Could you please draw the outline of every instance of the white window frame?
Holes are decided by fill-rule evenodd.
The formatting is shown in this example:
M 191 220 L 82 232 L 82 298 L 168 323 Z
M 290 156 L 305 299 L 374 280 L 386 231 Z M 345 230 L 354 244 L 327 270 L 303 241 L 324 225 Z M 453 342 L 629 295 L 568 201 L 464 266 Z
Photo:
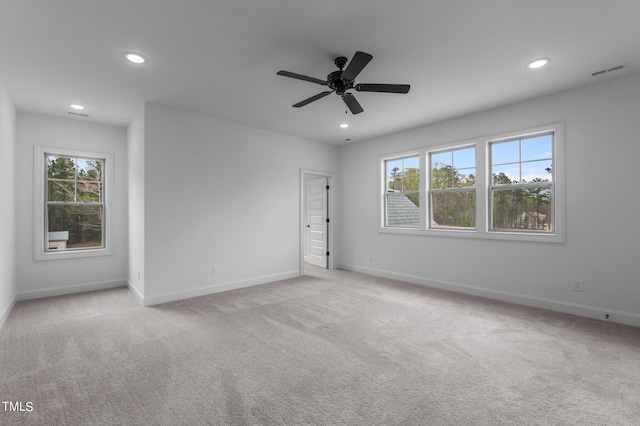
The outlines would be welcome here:
M 34 256 L 36 261 L 79 258 L 109 255 L 113 254 L 112 247 L 113 209 L 111 204 L 113 184 L 113 154 L 72 150 L 37 146 L 34 149 Z M 46 249 L 48 232 L 45 211 L 47 207 L 46 198 L 47 178 L 46 169 L 47 165 L 46 160 L 46 155 L 54 155 L 66 157 L 93 158 L 103 160 L 103 247 L 78 250 L 51 251 Z
M 425 162 L 428 166 L 424 169 L 427 176 L 425 188 L 425 196 L 429 198 L 425 200 L 429 208 L 426 209 L 428 229 L 455 230 L 465 232 L 472 232 L 476 231 L 477 227 L 446 227 L 442 227 L 436 224 L 433 218 L 433 211 L 432 194 L 437 193 L 451 193 L 474 192 L 476 196 L 476 210 L 477 208 L 478 191 L 477 170 L 477 147 L 476 143 L 464 143 L 460 144 L 449 145 L 436 149 L 427 150 L 425 154 Z M 476 186 L 470 187 L 432 188 L 432 171 L 433 167 L 432 160 L 432 155 L 447 152 L 453 152 L 457 150 L 461 150 L 474 147 L 476 151 Z M 478 215 L 476 211 L 476 223 Z
M 380 214 L 379 233 L 419 235 L 458 238 L 472 238 L 552 243 L 565 243 L 564 146 L 564 122 L 556 123 L 477 138 L 470 140 L 423 148 L 417 151 L 420 155 L 420 193 L 421 225 L 419 229 L 386 227 L 384 222 L 385 214 L 384 196 L 380 197 L 379 210 Z M 490 143 L 529 137 L 550 132 L 554 133 L 553 152 L 553 180 L 552 184 L 553 202 L 553 232 L 544 231 L 540 232 L 528 230 L 519 231 L 511 230 L 493 230 L 490 225 L 491 215 L 490 207 L 491 185 Z M 431 204 L 430 195 L 431 171 L 426 169 L 429 165 L 429 154 L 472 146 L 476 146 L 476 228 L 436 228 L 429 224 Z M 384 193 L 386 182 L 385 161 L 415 154 L 415 151 L 391 155 L 379 156 L 379 162 L 382 193 Z
M 422 212 L 420 215 L 420 223 L 418 227 L 412 227 L 390 226 L 387 225 L 387 219 L 386 210 L 388 195 L 387 187 L 386 164 L 388 161 L 401 160 L 409 158 L 418 157 L 419 161 L 419 179 L 421 183 L 424 178 L 423 168 L 424 166 L 424 159 L 420 152 L 413 151 L 389 157 L 385 157 L 381 164 L 382 170 L 382 215 L 382 227 L 386 229 L 393 229 L 400 230 L 404 229 L 413 230 L 417 230 L 422 229 L 424 221 Z M 413 191 L 399 192 L 406 195 L 417 193 L 422 205 L 422 191 L 420 187 L 419 191 Z
M 507 232 L 540 233 L 553 234 L 553 231 L 544 231 L 526 230 L 516 231 L 493 228 L 493 216 L 494 212 L 493 199 L 493 195 L 495 191 L 514 189 L 550 189 L 552 194 L 555 194 L 555 178 L 548 182 L 524 183 L 521 182 L 508 184 L 494 184 L 492 179 L 493 173 L 493 160 L 491 154 L 493 145 L 508 142 L 519 142 L 521 150 L 521 141 L 534 137 L 552 134 L 553 138 L 553 143 L 555 146 L 555 132 L 538 132 L 531 134 L 523 135 L 519 135 L 513 138 L 507 138 L 488 141 L 487 149 L 489 154 L 487 163 L 488 171 L 487 175 L 490 180 L 488 187 L 490 191 L 487 198 L 488 204 L 488 227 L 490 232 Z M 552 196 L 551 206 L 552 228 L 555 229 L 556 225 L 554 216 L 555 212 L 553 206 L 556 202 Z M 523 164 L 526 164 L 530 161 L 523 161 L 520 157 L 518 162 L 510 164 L 517 164 L 521 172 Z M 552 163 L 554 158 L 552 152 Z M 552 176 L 555 177 L 555 172 Z

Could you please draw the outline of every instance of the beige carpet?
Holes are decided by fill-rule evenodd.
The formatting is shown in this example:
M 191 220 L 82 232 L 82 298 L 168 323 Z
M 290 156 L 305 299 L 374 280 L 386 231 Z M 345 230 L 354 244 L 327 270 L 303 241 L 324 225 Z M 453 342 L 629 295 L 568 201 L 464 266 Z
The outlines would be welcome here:
M 0 333 L 0 401 L 32 402 L 32 412 L 9 412 L 0 403 L 0 424 L 111 425 L 257 425 L 640 425 L 640 329 L 487 300 L 346 272 L 310 268 L 306 277 L 143 309 L 125 288 L 17 303 Z

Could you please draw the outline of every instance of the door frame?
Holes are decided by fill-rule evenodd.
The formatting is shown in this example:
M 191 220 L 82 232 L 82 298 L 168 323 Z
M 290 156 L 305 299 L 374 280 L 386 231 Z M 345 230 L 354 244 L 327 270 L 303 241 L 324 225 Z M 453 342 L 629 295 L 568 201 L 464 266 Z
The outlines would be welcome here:
M 299 186 L 300 186 L 299 215 L 299 272 L 300 276 L 304 276 L 304 259 L 306 223 L 305 212 L 306 194 L 305 179 L 315 177 L 320 178 L 325 176 L 330 187 L 328 195 L 328 209 L 327 216 L 330 220 L 327 233 L 328 239 L 327 249 L 330 253 L 327 264 L 329 270 L 335 269 L 335 250 L 334 246 L 336 222 L 336 210 L 335 206 L 337 201 L 336 190 L 336 174 L 327 172 L 300 169 Z

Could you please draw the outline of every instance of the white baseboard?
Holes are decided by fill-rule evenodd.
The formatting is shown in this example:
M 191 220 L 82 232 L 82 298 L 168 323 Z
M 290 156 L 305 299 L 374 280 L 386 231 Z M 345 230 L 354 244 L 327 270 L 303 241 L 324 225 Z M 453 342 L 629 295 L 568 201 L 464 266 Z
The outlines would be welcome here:
M 89 283 L 68 286 L 18 292 L 17 299 L 19 301 L 43 298 L 48 297 L 92 291 L 127 286 L 126 280 L 117 280 L 113 281 L 109 281 Z
M 495 290 L 463 284 L 427 278 L 347 264 L 341 264 L 338 268 L 346 270 L 431 287 L 513 303 L 574 315 L 640 327 L 640 315 L 632 313 L 573 303 Z
M 144 297 L 143 295 L 136 287 L 132 285 L 130 281 L 127 280 L 127 286 L 131 293 L 133 293 L 140 302 L 144 305 Z
M 8 317 L 14 306 L 17 301 L 17 294 L 15 294 L 12 298 L 12 299 L 5 308 L 0 308 L 0 329 L 1 329 Z
M 209 286 L 183 291 L 167 293 L 162 295 L 148 297 L 142 296 L 142 304 L 147 307 L 170 302 L 208 295 L 222 292 L 259 285 L 287 279 L 300 277 L 300 270 L 296 270 L 275 274 L 262 276 L 249 279 L 217 284 Z

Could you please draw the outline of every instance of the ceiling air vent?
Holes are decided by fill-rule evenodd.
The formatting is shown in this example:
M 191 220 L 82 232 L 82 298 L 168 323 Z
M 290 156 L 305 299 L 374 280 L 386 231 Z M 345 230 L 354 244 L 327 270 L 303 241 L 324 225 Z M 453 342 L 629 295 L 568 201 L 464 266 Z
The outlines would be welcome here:
M 591 76 L 596 76 L 616 71 L 620 70 L 627 67 L 629 63 L 625 63 L 625 64 L 618 65 L 613 67 L 601 70 L 594 72 L 591 73 Z
M 68 114 L 74 115 L 77 116 L 86 117 L 90 117 L 87 114 L 77 113 L 69 111 L 68 110 Z

